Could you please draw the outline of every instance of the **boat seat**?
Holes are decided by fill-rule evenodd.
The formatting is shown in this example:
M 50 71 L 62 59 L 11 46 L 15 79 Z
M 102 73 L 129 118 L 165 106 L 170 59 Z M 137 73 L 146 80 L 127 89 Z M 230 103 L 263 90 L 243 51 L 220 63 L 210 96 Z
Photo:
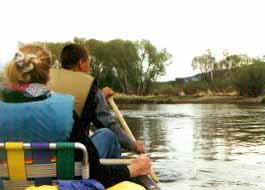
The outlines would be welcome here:
M 87 149 L 83 144 L 79 143 L 64 142 L 50 143 L 34 143 L 12 142 L 7 142 L 3 143 L 0 143 L 0 189 L 9 190 L 23 190 L 27 187 L 31 186 L 48 185 L 56 185 L 57 180 L 62 180 L 89 179 L 89 166 Z M 100 163 L 104 165 L 129 165 L 132 161 L 132 159 L 100 159 Z M 74 154 L 75 150 L 81 150 L 83 157 L 82 162 L 74 162 Z

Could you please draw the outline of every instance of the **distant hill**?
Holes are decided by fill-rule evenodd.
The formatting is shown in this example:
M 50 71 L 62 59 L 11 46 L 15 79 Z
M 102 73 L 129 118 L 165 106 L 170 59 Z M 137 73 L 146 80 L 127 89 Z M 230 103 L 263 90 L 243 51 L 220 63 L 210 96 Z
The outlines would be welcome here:
M 206 78 L 210 76 L 212 74 L 208 73 L 204 74 L 198 73 L 200 74 L 197 74 L 193 76 L 181 78 L 176 78 L 175 81 L 178 82 L 182 81 L 182 82 L 186 83 L 192 81 L 199 81 L 204 78 L 205 80 L 205 76 L 207 76 Z M 214 79 L 218 79 L 223 80 L 223 78 L 228 71 L 231 71 L 229 70 L 222 70 L 218 71 L 214 71 L 213 73 Z
M 163 81 L 165 82 L 158 81 L 154 83 L 155 85 L 164 86 L 169 85 L 182 84 L 186 83 L 190 81 L 199 81 L 201 79 L 202 75 L 200 74 L 195 74 L 197 75 L 187 77 L 179 78 L 174 79 L 176 80 L 168 81 Z
M 193 76 L 186 77 L 180 78 L 176 78 L 175 80 L 169 81 L 160 82 L 160 81 L 154 83 L 155 86 L 159 88 L 164 87 L 178 85 L 182 85 L 192 81 L 194 82 L 199 81 L 204 78 L 205 78 L 205 74 L 202 74 L 201 75 L 200 73 Z M 224 70 L 220 71 L 216 71 L 213 73 L 214 79 L 223 80 L 225 75 L 225 73 L 229 70 Z M 208 73 L 206 74 L 209 78 L 210 74 L 210 73 Z
M 175 81 L 182 81 L 186 83 L 186 82 L 193 81 L 198 81 L 202 78 L 202 74 L 196 74 L 196 75 L 188 77 L 180 78 L 176 78 Z

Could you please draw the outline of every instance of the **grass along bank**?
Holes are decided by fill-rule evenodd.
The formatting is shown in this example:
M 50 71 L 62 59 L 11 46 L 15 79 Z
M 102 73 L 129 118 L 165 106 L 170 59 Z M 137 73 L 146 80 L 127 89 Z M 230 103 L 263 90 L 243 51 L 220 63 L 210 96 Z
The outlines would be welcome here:
M 254 104 L 265 103 L 265 96 L 252 97 L 248 97 L 227 95 L 199 96 L 200 95 L 192 96 L 174 96 L 156 95 L 158 96 L 153 95 L 145 96 L 127 95 L 121 94 L 116 94 L 114 98 L 117 103 L 120 104 L 167 104 L 188 103 L 221 103 L 242 104 Z

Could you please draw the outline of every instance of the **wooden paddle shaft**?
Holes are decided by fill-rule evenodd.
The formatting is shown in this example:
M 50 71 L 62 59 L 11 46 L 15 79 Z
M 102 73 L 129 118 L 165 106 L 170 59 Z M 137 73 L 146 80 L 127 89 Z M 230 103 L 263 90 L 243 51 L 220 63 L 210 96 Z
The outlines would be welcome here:
M 100 159 L 100 163 L 104 165 L 130 165 L 132 163 L 133 159 Z
M 126 132 L 126 133 L 129 137 L 135 141 L 136 141 L 136 140 L 130 129 L 127 124 L 118 108 L 114 101 L 112 95 L 108 100 L 111 106 L 122 126 Z
M 112 96 L 108 98 L 108 100 L 112 108 L 120 122 L 125 131 L 126 131 L 127 135 L 135 141 L 136 141 L 136 140 L 130 129 L 127 124 L 118 108 L 115 103 L 113 99 L 113 96 Z M 152 168 L 151 169 L 151 173 L 150 173 L 153 180 L 158 183 L 159 181 L 159 180 Z
M 161 190 L 161 188 L 153 181 L 151 177 L 147 176 L 141 176 L 139 179 L 141 183 L 142 184 L 149 190 Z

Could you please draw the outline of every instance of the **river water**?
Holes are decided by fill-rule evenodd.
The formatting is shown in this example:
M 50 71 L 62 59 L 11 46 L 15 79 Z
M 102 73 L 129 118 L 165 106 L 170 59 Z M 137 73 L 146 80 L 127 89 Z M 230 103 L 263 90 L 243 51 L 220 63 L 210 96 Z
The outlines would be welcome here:
M 208 104 L 159 104 L 157 105 L 120 105 L 121 111 L 137 139 L 144 141 L 146 151 L 153 161 L 153 167 L 161 181 L 161 186 L 163 190 L 247 190 L 265 190 L 265 106 L 259 105 Z

